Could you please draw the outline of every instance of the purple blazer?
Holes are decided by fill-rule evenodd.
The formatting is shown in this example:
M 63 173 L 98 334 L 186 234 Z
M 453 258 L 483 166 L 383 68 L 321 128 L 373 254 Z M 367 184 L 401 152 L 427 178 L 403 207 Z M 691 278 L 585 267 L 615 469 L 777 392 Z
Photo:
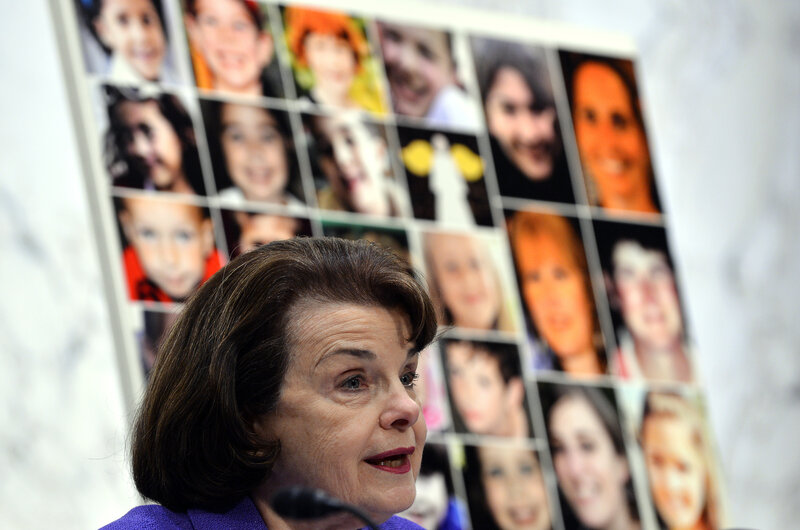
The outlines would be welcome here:
M 103 530 L 159 530 L 163 529 L 186 530 L 216 530 L 222 528 L 227 528 L 239 530 L 268 530 L 261 516 L 250 497 L 246 497 L 229 511 L 224 513 L 217 513 L 194 509 L 181 513 L 174 512 L 155 504 L 139 506 L 131 510 L 121 518 L 103 527 Z M 383 530 L 423 530 L 420 526 L 408 520 L 393 516 L 379 527 Z

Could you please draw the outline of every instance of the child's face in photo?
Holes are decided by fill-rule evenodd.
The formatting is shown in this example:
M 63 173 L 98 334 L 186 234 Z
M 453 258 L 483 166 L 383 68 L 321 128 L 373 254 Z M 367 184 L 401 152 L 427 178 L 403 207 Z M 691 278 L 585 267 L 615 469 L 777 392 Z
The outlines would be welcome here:
M 220 119 L 221 123 L 221 143 L 229 176 L 235 185 L 240 188 L 248 200 L 272 202 L 281 202 L 289 180 L 289 166 L 286 145 L 275 118 L 264 108 L 227 103 L 222 106 Z
M 660 251 L 645 249 L 634 241 L 622 241 L 615 246 L 612 256 L 614 281 L 620 301 L 622 314 L 627 327 L 637 343 L 647 349 L 670 350 L 681 346 L 683 327 L 678 296 L 673 274 L 664 254 Z
M 581 354 L 593 348 L 593 305 L 586 288 L 586 279 L 583 272 L 578 268 L 563 245 L 558 243 L 552 235 L 542 234 L 522 239 L 516 250 L 524 300 L 533 318 L 537 331 L 559 358 Z
M 187 30 L 192 44 L 202 54 L 214 76 L 215 88 L 231 92 L 260 94 L 261 88 L 260 76 L 262 71 L 271 61 L 274 50 L 273 38 L 259 28 L 242 0 L 197 0 L 195 6 L 196 16 L 186 15 Z
M 701 518 L 706 502 L 706 465 L 691 427 L 686 423 L 675 417 L 663 416 L 651 416 L 646 419 L 642 432 L 642 445 L 653 499 L 659 514 L 669 528 L 690 528 L 695 526 Z
M 345 113 L 335 116 L 318 118 L 319 129 L 331 147 L 334 164 L 326 174 L 332 190 L 338 199 L 352 211 L 372 215 L 386 216 L 390 214 L 390 207 L 385 182 L 389 168 L 386 143 L 380 135 L 374 134 L 360 121 L 358 113 Z
M 551 409 L 549 425 L 554 466 L 559 484 L 567 500 L 582 524 L 591 528 L 602 528 L 611 527 L 619 515 L 627 512 L 625 486 L 629 476 L 628 464 L 624 457 L 616 453 L 612 440 L 598 415 L 585 399 L 576 397 L 565 397 L 558 401 Z
M 629 199 L 650 194 L 650 157 L 645 135 L 634 113 L 628 90 L 619 75 L 611 68 L 603 64 L 590 62 L 579 67 L 574 76 L 574 104 L 573 115 L 576 138 L 582 161 L 595 182 L 602 205 L 619 198 Z
M 505 435 L 510 429 L 510 416 L 522 406 L 522 382 L 516 378 L 506 383 L 501 374 L 498 360 L 487 352 L 467 342 L 452 342 L 446 348 L 449 384 L 454 404 L 469 431 L 473 433 L 500 436 Z
M 119 216 L 126 238 L 133 247 L 147 277 L 174 300 L 182 300 L 192 293 L 202 280 L 205 269 L 205 262 L 214 247 L 211 220 L 203 217 L 200 207 L 193 205 L 169 202 L 148 198 L 126 198 Z
M 502 530 L 544 530 L 550 528 L 550 517 L 543 477 L 536 457 L 533 451 L 526 449 L 515 449 L 504 447 L 483 446 L 478 448 L 478 453 L 481 463 L 481 474 L 488 507 L 498 527 Z
M 307 63 L 314 76 L 314 90 L 323 93 L 323 99 L 336 101 L 346 99 L 356 72 L 358 64 L 355 53 L 347 40 L 338 35 L 311 32 L 304 38 L 303 47 Z
M 395 110 L 397 113 L 421 118 L 426 116 L 435 98 L 443 88 L 456 82 L 455 72 L 447 32 L 385 23 L 379 23 L 380 40 Z
M 542 108 L 536 107 L 533 94 L 523 75 L 515 68 L 507 66 L 500 68 L 495 75 L 494 80 L 487 93 L 485 106 L 488 130 L 498 141 L 503 151 L 518 169 L 531 180 L 540 181 L 549 178 L 553 170 L 555 159 L 560 147 L 555 129 L 556 111 L 554 106 Z
M 262 214 L 253 215 L 241 214 L 236 216 L 241 230 L 239 241 L 239 245 L 242 253 L 248 252 L 258 247 L 274 241 L 289 239 L 295 237 L 298 226 L 298 221 L 294 218 Z
M 156 101 L 125 101 L 120 103 L 117 112 L 125 130 L 126 149 L 128 154 L 141 163 L 149 178 L 157 189 L 168 189 L 174 186 L 176 182 L 184 177 L 183 168 L 183 147 L 180 139 L 172 125 L 162 113 Z
M 101 8 L 98 16 L 94 22 L 95 30 L 103 43 L 114 55 L 122 58 L 145 79 L 153 81 L 158 79 L 166 51 L 166 41 L 160 17 L 151 0 L 101 0 Z
M 441 472 L 431 474 L 420 474 L 416 481 L 416 496 L 412 505 L 405 511 L 400 514 L 404 518 L 408 519 L 426 529 L 436 529 L 446 516 L 449 502 L 445 477 Z
M 428 239 L 428 247 L 432 269 L 431 274 L 436 280 L 443 303 L 452 315 L 453 325 L 460 327 L 487 330 L 492 329 L 496 324 L 501 308 L 501 293 L 492 263 L 480 243 L 474 238 L 467 235 L 453 234 L 429 234 Z

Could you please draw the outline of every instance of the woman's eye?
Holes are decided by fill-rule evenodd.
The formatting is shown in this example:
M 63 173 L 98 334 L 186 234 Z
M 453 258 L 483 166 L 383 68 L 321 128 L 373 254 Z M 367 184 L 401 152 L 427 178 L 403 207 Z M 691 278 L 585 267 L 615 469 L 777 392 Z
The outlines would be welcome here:
M 419 374 L 413 371 L 402 375 L 400 379 L 403 385 L 409 388 L 413 388 L 415 386 L 415 382 L 419 379 Z
M 620 130 L 625 130 L 628 126 L 630 122 L 628 118 L 620 113 L 616 112 L 612 113 L 611 120 L 613 125 L 615 129 Z
M 346 390 L 354 391 L 355 390 L 359 390 L 363 388 L 364 384 L 364 379 L 362 375 L 358 375 L 349 378 L 344 381 L 341 386 Z

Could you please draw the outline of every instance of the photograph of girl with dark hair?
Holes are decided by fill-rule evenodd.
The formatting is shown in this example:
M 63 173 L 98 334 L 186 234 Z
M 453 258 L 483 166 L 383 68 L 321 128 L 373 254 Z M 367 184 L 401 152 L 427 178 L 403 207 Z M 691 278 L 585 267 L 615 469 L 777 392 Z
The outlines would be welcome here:
M 297 6 L 287 6 L 284 11 L 285 36 L 300 101 L 333 107 L 365 110 L 375 114 L 384 114 L 386 108 L 383 98 L 383 91 L 377 77 L 377 67 L 371 53 L 365 30 L 365 21 L 340 12 L 319 10 Z
M 684 325 L 684 318 L 675 275 L 675 268 L 669 250 L 665 231 L 662 227 L 600 221 L 595 221 L 594 229 L 616 331 L 618 349 L 611 361 L 612 372 L 624 379 L 644 378 L 649 380 L 690 382 L 694 379 L 690 347 Z
M 708 434 L 696 403 L 681 394 L 651 391 L 645 398 L 639 433 L 639 439 L 646 466 L 651 494 L 660 526 L 667 529 L 714 530 L 721 527 L 717 481 Z
M 544 48 L 507 41 L 473 37 L 471 41 L 493 157 L 500 195 L 528 199 L 573 203 L 574 197 L 562 141 L 553 91 Z
M 161 0 L 76 0 L 76 6 L 83 23 L 81 27 L 84 55 L 88 70 L 105 76 L 116 83 L 127 84 L 137 84 L 145 82 L 178 82 L 177 76 L 173 69 L 166 30 L 165 13 Z
M 197 88 L 201 89 L 250 96 L 284 97 L 279 66 L 275 57 L 275 44 L 266 15 L 267 7 L 252 0 L 184 0 L 185 13 L 184 18 Z
M 148 301 L 168 303 L 185 301 L 198 287 L 215 273 L 223 264 L 223 257 L 215 247 L 212 223 L 208 210 L 197 205 L 149 196 L 133 196 L 114 199 L 123 239 L 122 261 L 126 274 L 129 295 L 132 300 Z
M 551 454 L 558 484 L 562 515 L 566 529 L 592 529 L 637 530 L 641 528 L 638 507 L 613 391 L 609 388 L 539 383 L 541 401 L 548 433 Z
M 222 210 L 221 215 L 229 253 L 232 259 L 243 253 L 251 251 L 258 247 L 274 241 L 289 239 L 302 235 L 311 236 L 311 228 L 308 219 L 291 217 L 267 213 L 246 211 Z
M 485 164 L 479 153 L 477 140 L 474 136 L 404 127 L 397 127 L 401 149 L 399 154 L 406 173 L 410 196 L 414 198 L 412 205 L 414 218 L 432 220 L 445 225 L 466 227 L 493 225 L 485 179 Z
M 587 262 L 578 228 L 567 218 L 552 213 L 518 211 L 510 214 L 507 225 L 511 246 L 515 259 L 521 295 L 528 319 L 529 345 L 532 351 L 534 367 L 539 370 L 559 370 L 575 377 L 597 376 L 606 373 L 606 355 L 598 319 Z
M 211 100 L 201 100 L 201 107 L 206 128 L 209 150 L 220 200 L 227 206 L 240 207 L 250 201 L 304 209 L 304 194 L 288 113 L 261 106 Z
M 509 438 L 527 438 L 532 435 L 525 397 L 525 390 L 517 347 L 513 344 L 495 343 L 467 340 L 447 339 L 442 342 L 442 357 L 451 401 L 454 425 L 457 432 Z
M 303 118 L 309 146 L 309 155 L 317 191 L 317 202 L 320 209 L 336 211 L 345 211 L 378 217 L 397 217 L 406 216 L 410 206 L 406 191 L 398 183 L 394 175 L 385 125 L 363 119 L 362 113 L 355 111 L 341 111 L 327 115 L 304 114 Z
M 560 57 L 570 104 L 576 141 L 583 168 L 585 184 L 589 203 L 605 208 L 611 213 L 634 213 L 657 214 L 661 212 L 655 181 L 654 173 L 632 61 L 577 53 L 561 52 Z
M 399 515 L 419 525 L 426 530 L 465 530 L 469 527 L 465 518 L 465 508 L 455 494 L 446 445 L 426 443 L 423 453 L 420 470 L 416 482 L 416 496 L 413 505 Z
M 551 526 L 551 513 L 543 474 L 536 451 L 526 446 L 505 444 L 501 445 L 488 444 L 479 446 L 465 445 L 464 482 L 466 486 L 473 529 L 488 530 L 549 530 Z
M 512 315 L 509 295 L 496 252 L 496 239 L 466 232 L 430 232 L 423 233 L 423 245 L 428 283 L 432 298 L 439 314 L 439 323 L 443 326 L 451 326 L 478 331 L 491 331 L 512 332 L 517 329 Z
M 206 195 L 193 123 L 189 113 L 176 95 L 147 89 L 126 88 L 103 84 L 103 94 L 107 113 L 108 127 L 104 139 L 104 158 L 113 186 L 176 193 Z

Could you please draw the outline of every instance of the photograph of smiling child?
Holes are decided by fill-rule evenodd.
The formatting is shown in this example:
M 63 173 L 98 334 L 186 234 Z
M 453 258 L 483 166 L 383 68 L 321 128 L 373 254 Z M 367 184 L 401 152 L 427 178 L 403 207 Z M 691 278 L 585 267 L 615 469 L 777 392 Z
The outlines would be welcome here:
M 163 302 L 182 302 L 221 267 L 223 261 L 220 253 L 215 247 L 212 222 L 206 209 L 196 205 L 153 197 L 138 197 L 115 198 L 117 213 L 124 240 L 122 259 L 126 273 L 129 295 L 132 300 Z
M 518 281 L 528 323 L 529 333 L 528 342 L 533 355 L 534 367 L 538 370 L 559 370 L 575 377 L 597 376 L 606 373 L 606 355 L 595 304 L 587 262 L 577 226 L 565 217 L 550 213 L 527 211 L 518 211 L 510 214 L 507 223 L 510 242 L 516 264 Z
M 384 126 L 374 122 L 363 120 L 359 113 L 350 110 L 329 115 L 304 115 L 303 119 L 309 140 L 309 153 L 315 177 L 318 207 L 325 210 L 346 211 L 379 217 L 389 217 L 404 216 L 409 207 L 406 193 L 394 178 Z
M 324 106 L 366 110 L 375 114 L 385 114 L 384 96 L 376 74 L 377 70 L 365 32 L 365 21 L 340 12 L 318 10 L 296 6 L 289 6 L 284 9 L 285 34 L 300 101 Z
M 455 493 L 446 445 L 425 443 L 419 474 L 416 481 L 416 496 L 411 507 L 398 514 L 428 530 L 461 530 L 470 528 L 464 516 L 465 510 L 462 503 Z
M 601 206 L 612 213 L 630 212 L 652 214 L 661 213 L 654 174 L 632 62 L 628 60 L 565 52 L 561 52 L 561 61 L 572 114 L 575 137 L 583 169 L 586 191 L 590 204 Z
M 619 530 L 639 530 L 641 526 L 631 473 L 613 392 L 610 388 L 540 383 L 540 397 L 547 427 L 551 454 L 557 480 L 562 514 L 565 528 L 600 530 L 611 528 Z
M 185 12 L 184 19 L 197 88 L 248 96 L 284 97 L 280 69 L 275 58 L 275 44 L 266 15 L 266 7 L 252 0 L 184 0 Z
M 248 201 L 281 205 L 296 209 L 304 209 L 304 193 L 287 112 L 260 106 L 210 100 L 201 100 L 201 108 L 206 129 L 210 157 L 221 202 L 230 207 L 243 207 Z
M 454 47 L 455 36 L 450 32 L 422 27 L 404 25 L 380 20 L 377 24 L 381 49 L 393 107 L 395 113 L 414 118 L 425 119 L 429 124 L 475 130 L 480 123 L 476 104 L 465 89 L 459 74 Z
M 665 231 L 663 227 L 596 221 L 594 227 L 602 266 L 606 280 L 609 302 L 616 329 L 618 349 L 612 359 L 612 373 L 626 379 L 644 378 L 650 380 L 691 382 L 693 378 L 690 349 L 684 323 L 683 313 L 675 275 L 675 268 L 669 250 Z
M 551 526 L 551 515 L 546 486 L 536 451 L 528 447 L 516 445 L 486 445 L 477 446 L 468 445 L 464 447 L 464 482 L 467 490 L 472 528 L 484 530 L 549 530 Z
M 492 343 L 482 341 L 452 340 L 443 340 L 443 358 L 456 430 L 460 432 L 500 437 L 527 438 L 531 435 L 525 398 L 525 391 L 517 348 L 514 344 Z
M 144 82 L 177 82 L 176 75 L 171 66 L 171 59 L 165 27 L 164 9 L 160 0 L 77 0 L 77 9 L 82 17 L 82 39 L 84 46 L 84 57 L 89 71 L 103 74 L 116 83 L 137 84 Z
M 104 136 L 104 158 L 113 186 L 133 188 L 163 192 L 205 195 L 205 189 L 192 119 L 178 97 L 172 94 L 147 89 L 125 88 L 103 84 L 103 93 L 107 123 L 107 130 Z
M 502 196 L 571 203 L 574 197 L 564 151 L 551 81 L 543 48 L 513 42 L 473 37 L 471 42 L 490 140 L 499 190 Z

